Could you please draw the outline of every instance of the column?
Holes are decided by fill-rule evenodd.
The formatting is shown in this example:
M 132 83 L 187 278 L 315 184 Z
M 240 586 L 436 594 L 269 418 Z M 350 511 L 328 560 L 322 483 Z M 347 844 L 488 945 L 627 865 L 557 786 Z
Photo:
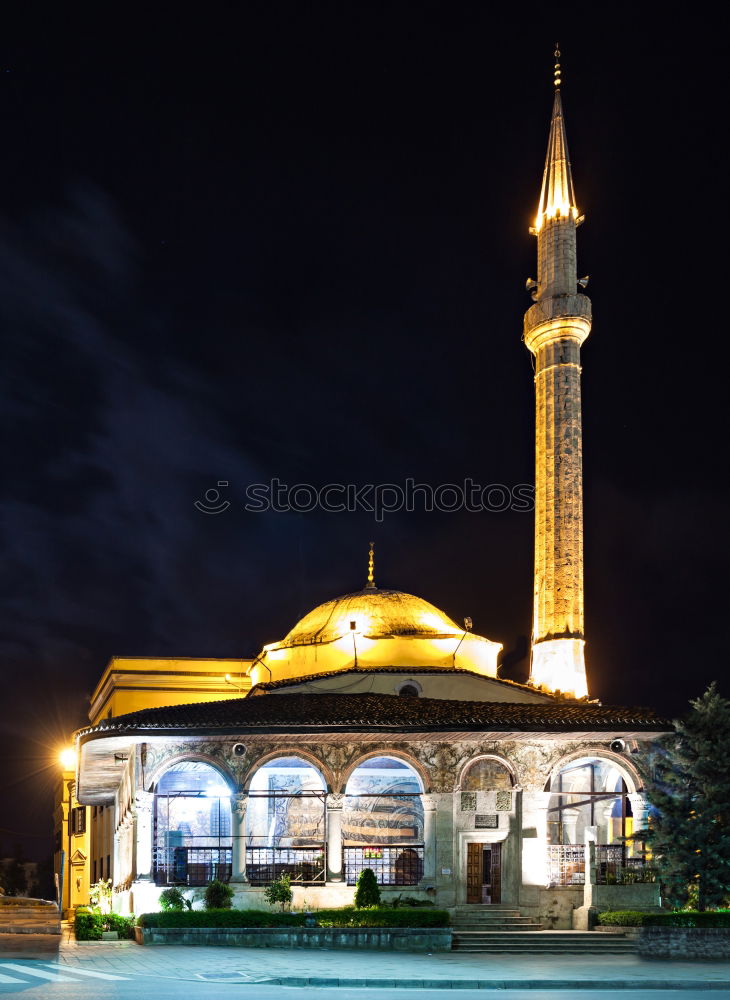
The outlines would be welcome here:
M 342 812 L 344 801 L 344 793 L 329 793 L 326 798 L 327 861 L 327 881 L 341 882 L 343 878 L 342 864 L 343 854 L 342 831 Z
M 436 868 L 436 824 L 438 805 L 435 795 L 424 793 L 421 797 L 424 813 L 424 865 L 422 881 L 431 884 L 435 884 Z
M 246 814 L 249 795 L 245 792 L 239 792 L 231 797 L 232 841 L 232 882 L 244 883 L 248 881 L 246 871 Z
M 154 803 L 154 793 L 138 789 L 135 794 L 134 805 L 134 838 L 133 842 L 134 854 L 134 877 L 138 880 L 149 881 L 153 880 L 153 843 L 152 818 Z
M 648 825 L 649 804 L 644 794 L 640 792 L 628 793 L 627 797 L 631 805 L 633 821 L 633 831 L 634 833 L 640 830 L 645 829 Z

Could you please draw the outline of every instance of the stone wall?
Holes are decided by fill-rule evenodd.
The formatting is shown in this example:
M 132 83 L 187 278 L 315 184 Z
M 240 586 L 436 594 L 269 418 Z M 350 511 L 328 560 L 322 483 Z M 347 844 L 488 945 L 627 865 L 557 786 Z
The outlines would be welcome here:
M 638 939 L 638 953 L 643 958 L 655 959 L 704 960 L 712 959 L 725 960 L 730 959 L 730 928 L 643 927 Z
M 136 943 L 148 945 L 184 945 L 227 946 L 265 948 L 314 948 L 388 950 L 407 952 L 439 952 L 451 950 L 452 932 L 447 928 L 216 928 L 145 928 L 135 927 Z

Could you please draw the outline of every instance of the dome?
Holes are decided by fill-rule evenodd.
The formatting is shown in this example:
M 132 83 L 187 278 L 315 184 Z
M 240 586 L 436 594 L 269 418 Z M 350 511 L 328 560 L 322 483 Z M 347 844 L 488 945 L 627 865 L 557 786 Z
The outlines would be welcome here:
M 403 592 L 372 587 L 327 601 L 311 611 L 296 624 L 282 641 L 275 645 L 279 648 L 332 642 L 354 632 L 368 639 L 395 637 L 429 638 L 462 636 L 465 631 L 444 613 L 424 599 Z
M 254 662 L 250 674 L 253 685 L 264 682 L 353 669 L 362 670 L 382 668 L 461 668 L 492 677 L 497 677 L 497 657 L 501 645 L 466 630 L 429 602 L 419 597 L 396 590 L 380 589 L 370 583 L 365 589 L 330 600 L 316 607 L 299 621 L 282 640 L 267 644 Z

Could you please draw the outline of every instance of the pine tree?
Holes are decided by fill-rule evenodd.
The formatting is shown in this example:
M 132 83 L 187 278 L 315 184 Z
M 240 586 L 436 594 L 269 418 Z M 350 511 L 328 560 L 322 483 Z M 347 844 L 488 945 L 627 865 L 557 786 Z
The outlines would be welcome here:
M 686 906 L 689 898 L 701 910 L 723 906 L 730 890 L 730 701 L 720 696 L 713 682 L 702 697 L 691 702 L 692 710 L 684 720 L 675 723 L 675 732 L 655 742 L 641 766 L 648 799 L 652 809 L 650 827 L 643 837 L 650 843 L 657 867 L 671 904 L 678 907 Z

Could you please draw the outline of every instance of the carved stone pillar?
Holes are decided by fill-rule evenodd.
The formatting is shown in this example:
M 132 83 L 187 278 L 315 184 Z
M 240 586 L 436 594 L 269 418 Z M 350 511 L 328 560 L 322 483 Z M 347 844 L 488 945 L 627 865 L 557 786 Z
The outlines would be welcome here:
M 421 799 L 424 812 L 424 858 L 423 881 L 434 885 L 436 874 L 436 824 L 438 805 L 436 798 L 430 794 L 422 794 Z
M 137 880 L 148 881 L 153 880 L 153 837 L 152 822 L 154 803 L 154 793 L 138 789 L 135 794 L 134 805 L 134 876 Z
M 344 793 L 329 793 L 326 799 L 327 860 L 327 881 L 341 882 L 343 878 L 342 862 L 343 856 L 342 827 L 342 812 L 344 801 Z
M 248 793 L 242 792 L 234 794 L 231 798 L 232 840 L 232 871 L 231 882 L 247 883 L 246 862 L 246 815 L 248 800 Z
M 640 830 L 645 829 L 648 825 L 649 805 L 644 793 L 637 792 L 627 794 L 628 799 L 631 805 L 633 820 L 633 832 L 635 833 Z

